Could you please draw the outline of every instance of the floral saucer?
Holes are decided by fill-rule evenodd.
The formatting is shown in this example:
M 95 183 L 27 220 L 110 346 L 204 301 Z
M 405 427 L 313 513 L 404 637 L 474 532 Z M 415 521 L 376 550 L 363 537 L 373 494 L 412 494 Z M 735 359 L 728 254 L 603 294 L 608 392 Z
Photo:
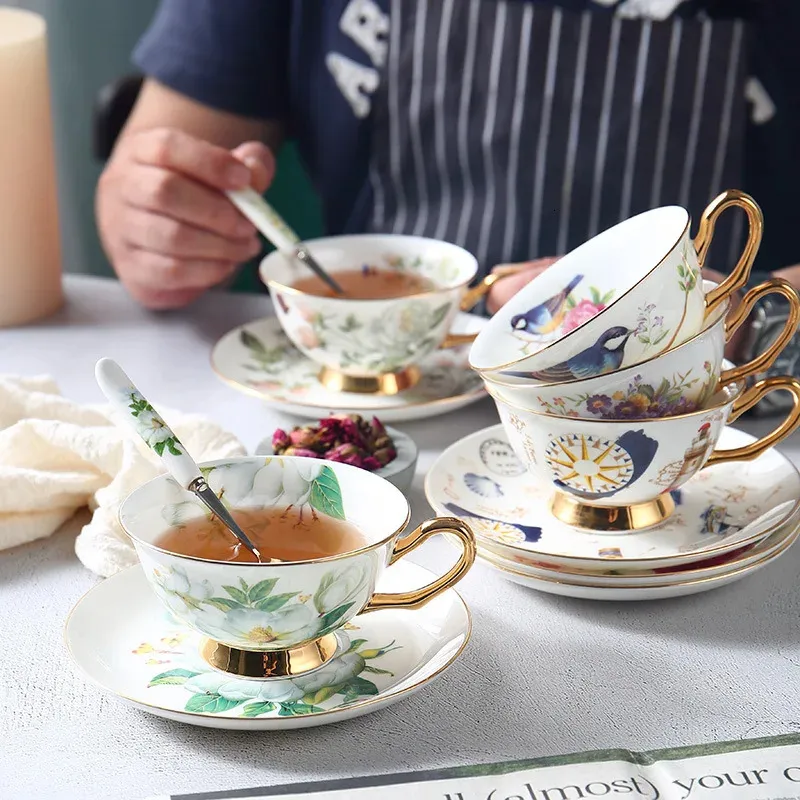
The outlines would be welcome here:
M 334 723 L 360 716 L 394 703 L 415 692 L 439 676 L 463 652 L 472 631 L 469 610 L 455 590 L 448 590 L 417 611 L 385 610 L 358 616 L 341 631 L 342 651 L 324 666 L 294 678 L 263 680 L 237 678 L 211 668 L 199 655 L 200 636 L 172 619 L 151 590 L 138 564 L 107 579 L 88 592 L 74 607 L 66 623 L 65 641 L 72 658 L 79 670 L 100 688 L 149 713 L 188 724 L 225 729 L 248 730 L 281 730 Z M 422 567 L 401 561 L 381 577 L 380 590 L 395 591 L 428 583 L 434 576 Z M 128 610 L 125 615 L 118 614 L 121 606 Z
M 800 474 L 787 458 L 772 448 L 753 461 L 719 465 L 703 470 L 672 495 L 678 507 L 671 517 L 659 527 L 637 532 L 596 533 L 579 530 L 555 519 L 549 510 L 550 488 L 535 481 L 514 453 L 500 424 L 463 438 L 445 451 L 429 471 L 424 482 L 427 499 L 438 514 L 450 514 L 463 519 L 473 528 L 480 546 L 509 559 L 519 558 L 572 568 L 607 569 L 611 563 L 623 569 L 640 570 L 690 563 L 741 548 L 758 541 L 790 520 L 800 505 Z M 727 427 L 720 438 L 719 447 L 736 447 L 755 441 L 752 435 Z
M 406 421 L 435 416 L 457 410 L 486 396 L 482 380 L 468 365 L 469 346 L 438 350 L 424 359 L 419 365 L 421 377 L 416 386 L 391 396 L 330 391 L 317 380 L 320 366 L 309 359 L 293 346 L 276 319 L 271 317 L 252 322 L 230 331 L 217 342 L 211 354 L 212 368 L 221 379 L 239 390 L 259 397 L 287 413 L 307 418 L 319 418 L 320 414 L 332 411 L 378 415 L 383 422 Z M 453 326 L 453 333 L 477 332 L 487 320 L 476 315 L 460 313 Z
M 635 588 L 672 585 L 678 582 L 688 583 L 729 573 L 768 559 L 795 539 L 800 529 L 800 511 L 786 523 L 758 542 L 712 558 L 673 567 L 636 571 L 617 568 L 610 564 L 607 569 L 595 570 L 568 569 L 559 565 L 534 562 L 521 558 L 511 559 L 484 548 L 479 549 L 478 557 L 486 564 L 536 578 L 564 580 L 575 584 L 603 586 L 620 588 Z
M 520 585 L 550 594 L 590 600 L 623 601 L 638 601 L 666 599 L 702 593 L 736 582 L 756 572 L 779 558 L 797 541 L 800 531 L 795 527 L 778 548 L 770 548 L 770 552 L 754 562 L 710 576 L 683 580 L 677 578 L 671 582 L 658 585 L 622 586 L 603 584 L 590 581 L 576 582 L 569 577 L 556 574 L 533 576 L 522 571 L 496 562 L 487 557 L 480 562 L 499 571 L 509 580 Z

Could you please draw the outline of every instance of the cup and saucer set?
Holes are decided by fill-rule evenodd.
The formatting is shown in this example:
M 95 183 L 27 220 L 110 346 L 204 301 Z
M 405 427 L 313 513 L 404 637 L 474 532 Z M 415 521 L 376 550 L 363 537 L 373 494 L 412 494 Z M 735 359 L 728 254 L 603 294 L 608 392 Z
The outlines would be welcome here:
M 783 555 L 800 532 L 800 478 L 793 464 L 773 448 L 800 425 L 800 383 L 787 375 L 753 382 L 751 377 L 771 366 L 796 331 L 800 312 L 797 293 L 786 281 L 771 279 L 753 288 L 734 306 L 732 296 L 746 283 L 760 242 L 763 224 L 760 209 L 749 196 L 730 190 L 714 200 L 701 216 L 697 236 L 691 240 L 689 213 L 680 207 L 658 208 L 625 221 L 578 247 L 517 294 L 486 326 L 471 348 L 470 361 L 496 403 L 502 424 L 469 436 L 447 449 L 426 475 L 426 496 L 435 511 L 464 519 L 476 533 L 479 560 L 512 581 L 545 592 L 582 598 L 618 600 L 658 599 L 707 591 L 747 576 Z M 765 352 L 738 368 L 724 361 L 725 346 L 761 297 L 781 294 L 791 306 L 783 331 Z M 742 257 L 722 285 L 701 280 L 701 270 L 719 214 L 734 206 L 746 211 L 750 230 Z M 790 410 L 770 434 L 758 439 L 728 426 L 771 392 L 790 392 Z
M 276 315 L 245 324 L 229 332 L 213 348 L 211 360 L 216 375 L 236 389 L 260 398 L 276 408 L 300 417 L 316 418 L 333 410 L 365 416 L 376 415 L 387 422 L 423 419 L 457 410 L 486 396 L 481 377 L 468 367 L 469 345 L 487 321 L 482 316 L 466 313 L 479 302 L 499 276 L 495 273 L 469 289 L 479 267 L 473 255 L 452 244 L 414 236 L 390 235 L 355 235 L 318 239 L 308 243 L 309 252 L 333 275 L 361 269 L 366 277 L 387 271 L 413 276 L 424 281 L 424 288 L 396 297 L 373 299 L 315 295 L 294 286 L 309 274 L 305 265 L 277 251 L 265 257 L 259 270 L 269 289 Z
M 800 425 L 800 383 L 789 377 L 747 380 L 772 364 L 798 325 L 800 301 L 786 281 L 768 280 L 734 303 L 734 295 L 746 282 L 761 238 L 762 214 L 750 197 L 730 190 L 707 207 L 693 241 L 686 209 L 663 207 L 627 220 L 590 240 L 532 281 L 489 321 L 458 327 L 459 313 L 487 293 L 497 274 L 469 289 L 476 261 L 459 247 L 412 237 L 339 237 L 308 244 L 315 258 L 335 275 L 362 263 L 423 276 L 434 289 L 385 301 L 321 297 L 292 288 L 303 275 L 280 254 L 263 263 L 278 317 L 231 331 L 214 349 L 213 366 L 226 381 L 298 414 L 347 411 L 395 420 L 425 417 L 463 406 L 489 392 L 502 421 L 447 448 L 425 477 L 425 494 L 437 515 L 406 535 L 411 509 L 402 491 L 380 475 L 349 465 L 299 457 L 262 455 L 201 464 L 206 482 L 230 509 L 247 514 L 290 508 L 312 527 L 337 520 L 358 529 L 361 544 L 330 555 L 263 563 L 219 560 L 178 553 L 162 544 L 166 532 L 187 530 L 209 514 L 194 494 L 164 475 L 136 488 L 120 507 L 120 521 L 136 547 L 140 564 L 104 580 L 78 602 L 66 622 L 66 646 L 80 671 L 102 689 L 152 714 L 190 724 L 240 730 L 281 730 L 347 720 L 392 704 L 433 682 L 460 656 L 471 635 L 471 617 L 455 586 L 476 560 L 516 583 L 546 592 L 590 599 L 625 600 L 666 598 L 711 589 L 744 577 L 782 556 L 800 533 L 800 474 L 774 447 Z M 781 293 L 792 307 L 784 330 L 766 352 L 741 367 L 724 362 L 724 347 L 761 297 Z M 750 221 L 749 239 L 738 265 L 720 286 L 699 277 L 718 215 L 731 206 L 743 207 Z M 793 407 L 772 433 L 758 440 L 728 425 L 772 391 L 789 391 Z M 436 575 L 402 557 L 437 534 L 458 547 L 454 562 Z

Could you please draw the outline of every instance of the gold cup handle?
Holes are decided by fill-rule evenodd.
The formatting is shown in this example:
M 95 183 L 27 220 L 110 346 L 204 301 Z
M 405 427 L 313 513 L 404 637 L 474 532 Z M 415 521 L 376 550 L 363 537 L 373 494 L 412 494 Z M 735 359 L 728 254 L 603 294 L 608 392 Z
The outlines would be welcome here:
M 486 276 L 475 286 L 467 290 L 460 304 L 460 310 L 465 312 L 471 310 L 483 297 L 487 295 L 494 284 L 505 277 L 516 274 L 526 268 L 526 263 L 497 266 L 493 272 Z M 473 343 L 478 334 L 476 333 L 462 334 L 448 333 L 440 347 L 449 348 Z
M 752 460 L 790 435 L 800 426 L 800 381 L 788 376 L 778 376 L 764 379 L 756 383 L 740 395 L 735 402 L 727 422 L 731 423 L 748 410 L 754 406 L 765 396 L 774 391 L 782 390 L 789 391 L 793 396 L 793 405 L 786 417 L 771 433 L 750 444 L 735 449 L 714 450 L 704 467 L 731 462 Z
M 794 287 L 785 280 L 777 278 L 765 281 L 747 293 L 739 306 L 725 321 L 725 342 L 729 341 L 733 335 L 749 315 L 756 302 L 766 295 L 777 294 L 784 296 L 789 302 L 789 313 L 781 333 L 765 351 L 747 363 L 722 372 L 719 379 L 719 386 L 759 373 L 771 367 L 777 358 L 792 338 L 797 330 L 800 319 L 800 297 Z
M 709 204 L 701 215 L 697 234 L 694 243 L 700 268 L 704 265 L 713 236 L 715 225 L 720 215 L 728 208 L 735 207 L 743 208 L 748 217 L 749 227 L 748 239 L 737 264 L 726 279 L 706 295 L 706 318 L 722 302 L 746 283 L 761 242 L 763 231 L 763 215 L 759 206 L 749 195 L 737 190 L 729 190 L 722 193 Z
M 471 567 L 476 557 L 476 548 L 474 535 L 470 527 L 457 518 L 440 517 L 426 521 L 411 533 L 395 544 L 389 564 L 391 565 L 433 536 L 446 533 L 455 535 L 460 541 L 463 551 L 455 565 L 443 575 L 424 587 L 400 593 L 375 593 L 362 613 L 376 610 L 393 608 L 412 609 L 419 608 L 458 582 Z

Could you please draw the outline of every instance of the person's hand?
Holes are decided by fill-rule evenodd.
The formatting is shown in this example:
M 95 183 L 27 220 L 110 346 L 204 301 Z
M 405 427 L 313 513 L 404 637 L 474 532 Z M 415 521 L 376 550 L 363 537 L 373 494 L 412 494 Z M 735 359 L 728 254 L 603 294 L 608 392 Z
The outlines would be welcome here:
M 132 133 L 122 139 L 99 181 L 96 196 L 96 215 L 102 244 L 119 277 L 133 297 L 150 309 L 165 309 L 186 306 L 206 290 L 227 280 L 240 264 L 257 255 L 261 247 L 254 227 L 235 207 L 222 191 L 250 186 L 263 193 L 274 176 L 275 163 L 271 151 L 262 143 L 250 142 L 230 151 L 171 128 Z
M 489 313 L 494 314 L 514 295 L 532 280 L 558 260 L 556 257 L 548 257 L 513 265 L 499 265 L 491 271 L 494 272 L 512 266 L 520 267 L 519 272 L 500 279 L 492 286 L 488 294 L 486 306 Z

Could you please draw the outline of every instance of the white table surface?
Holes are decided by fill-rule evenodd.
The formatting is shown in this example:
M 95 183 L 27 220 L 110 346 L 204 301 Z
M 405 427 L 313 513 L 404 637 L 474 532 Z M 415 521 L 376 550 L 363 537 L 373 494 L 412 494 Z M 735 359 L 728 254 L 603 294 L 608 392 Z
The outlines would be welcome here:
M 0 553 L 0 799 L 131 800 L 155 794 L 214 790 L 524 758 L 611 747 L 646 749 L 785 733 L 800 730 L 800 547 L 754 577 L 710 593 L 677 600 L 631 604 L 588 602 L 545 596 L 507 582 L 483 566 L 476 566 L 459 587 L 474 615 L 474 637 L 460 660 L 436 683 L 394 707 L 341 725 L 284 733 L 242 733 L 191 727 L 152 717 L 96 690 L 73 672 L 62 642 L 63 621 L 74 602 L 98 580 L 80 564 L 73 552 L 76 523 L 47 540 Z M 103 354 L 120 360 L 154 400 L 188 411 L 205 412 L 236 434 L 250 450 L 278 424 L 290 421 L 217 381 L 209 367 L 209 348 L 226 330 L 270 311 L 267 297 L 214 295 L 187 311 L 156 316 L 138 308 L 114 281 L 69 277 L 68 304 L 58 316 L 36 327 L 0 331 L 0 373 L 53 374 L 65 395 L 84 403 L 102 401 L 93 379 L 93 363 Z M 423 474 L 443 448 L 465 434 L 498 422 L 493 406 L 486 401 L 448 416 L 399 425 L 422 446 L 412 497 L 415 522 L 430 513 L 422 491 Z M 439 569 L 452 551 L 433 542 L 411 557 L 426 566 Z M 799 436 L 784 449 L 800 459 Z M 769 422 L 743 425 L 754 432 Z

